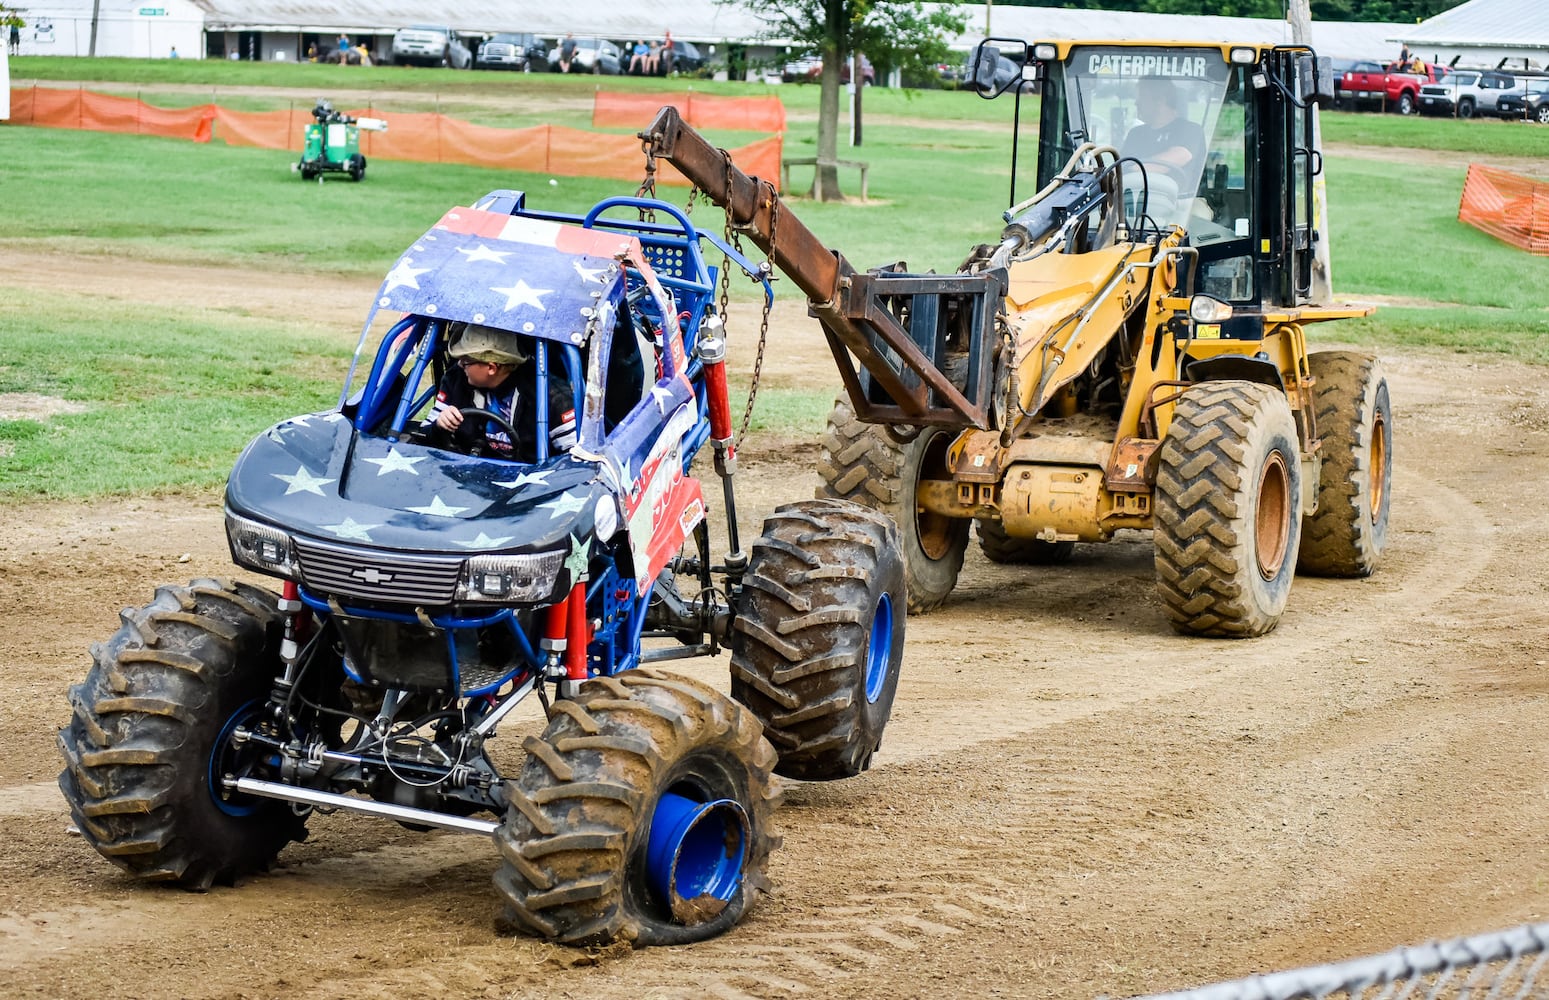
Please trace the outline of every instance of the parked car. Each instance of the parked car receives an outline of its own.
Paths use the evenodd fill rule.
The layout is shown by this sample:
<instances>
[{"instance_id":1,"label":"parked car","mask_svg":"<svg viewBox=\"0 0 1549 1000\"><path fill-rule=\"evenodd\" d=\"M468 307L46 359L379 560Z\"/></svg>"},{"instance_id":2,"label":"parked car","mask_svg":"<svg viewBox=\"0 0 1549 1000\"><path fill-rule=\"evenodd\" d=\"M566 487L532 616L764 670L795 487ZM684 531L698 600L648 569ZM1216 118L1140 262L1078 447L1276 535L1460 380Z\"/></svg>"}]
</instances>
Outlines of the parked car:
<instances>
[{"instance_id":1,"label":"parked car","mask_svg":"<svg viewBox=\"0 0 1549 1000\"><path fill-rule=\"evenodd\" d=\"M476 68L483 69L531 70L535 64L542 68L545 64L548 46L536 36L528 33L499 33L490 37L478 50L475 62Z\"/></svg>"},{"instance_id":2,"label":"parked car","mask_svg":"<svg viewBox=\"0 0 1549 1000\"><path fill-rule=\"evenodd\" d=\"M392 63L404 65L440 66L458 69L472 69L473 54L458 38L454 31L447 26L415 25L400 29L394 35L392 46Z\"/></svg>"},{"instance_id":3,"label":"parked car","mask_svg":"<svg viewBox=\"0 0 1549 1000\"><path fill-rule=\"evenodd\" d=\"M1493 70L1473 70L1459 69L1450 73L1443 80L1423 85L1419 92L1419 107L1422 113L1452 115L1465 119L1472 118L1477 114L1497 114L1497 102L1506 93L1522 94L1522 88L1514 74Z\"/></svg>"},{"instance_id":4,"label":"parked car","mask_svg":"<svg viewBox=\"0 0 1549 1000\"><path fill-rule=\"evenodd\" d=\"M1510 93L1502 95L1497 101L1497 113L1504 118L1518 119L1523 118L1541 124L1549 125L1549 78L1534 78L1526 81L1524 91L1520 93Z\"/></svg>"},{"instance_id":5,"label":"parked car","mask_svg":"<svg viewBox=\"0 0 1549 1000\"><path fill-rule=\"evenodd\" d=\"M787 82L817 82L822 74L823 62L820 56L804 56L785 65L782 71L782 81ZM876 76L875 70L869 59L863 53L861 57L863 81L863 85L874 85ZM850 81L852 60L847 56L840 67L840 82L847 85Z\"/></svg>"},{"instance_id":6,"label":"parked car","mask_svg":"<svg viewBox=\"0 0 1549 1000\"><path fill-rule=\"evenodd\" d=\"M674 40L672 44L673 54L673 69L677 74L690 76L697 75L704 69L707 59L694 44L689 42ZM665 74L665 60L660 63L659 72Z\"/></svg>"},{"instance_id":7,"label":"parked car","mask_svg":"<svg viewBox=\"0 0 1549 1000\"><path fill-rule=\"evenodd\" d=\"M619 75L622 71L622 52L614 42L590 36L573 39L576 47L569 71L573 73L588 73L608 75ZM561 39L549 51L546 56L550 71L560 72L560 49L565 40Z\"/></svg>"},{"instance_id":8,"label":"parked car","mask_svg":"<svg viewBox=\"0 0 1549 1000\"><path fill-rule=\"evenodd\" d=\"M1370 74L1381 74L1383 70L1382 64L1375 60L1332 60L1336 100L1336 106L1353 107L1359 100L1364 99L1364 94L1357 90L1357 82Z\"/></svg>"}]
</instances>

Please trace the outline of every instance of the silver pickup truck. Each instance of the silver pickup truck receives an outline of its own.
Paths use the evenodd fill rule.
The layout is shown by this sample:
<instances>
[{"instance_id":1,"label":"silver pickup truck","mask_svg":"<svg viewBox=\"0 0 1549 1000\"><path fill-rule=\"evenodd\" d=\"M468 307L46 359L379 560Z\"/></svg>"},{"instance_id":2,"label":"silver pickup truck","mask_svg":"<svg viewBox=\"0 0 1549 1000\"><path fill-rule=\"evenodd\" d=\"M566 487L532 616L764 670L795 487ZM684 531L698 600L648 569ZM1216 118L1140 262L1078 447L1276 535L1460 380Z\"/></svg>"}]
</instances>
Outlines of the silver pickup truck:
<instances>
[{"instance_id":1,"label":"silver pickup truck","mask_svg":"<svg viewBox=\"0 0 1549 1000\"><path fill-rule=\"evenodd\" d=\"M392 63L404 65L438 66L459 69L472 69L473 53L458 39L456 33L448 26L415 25L399 29L394 36L392 46Z\"/></svg>"}]
</instances>

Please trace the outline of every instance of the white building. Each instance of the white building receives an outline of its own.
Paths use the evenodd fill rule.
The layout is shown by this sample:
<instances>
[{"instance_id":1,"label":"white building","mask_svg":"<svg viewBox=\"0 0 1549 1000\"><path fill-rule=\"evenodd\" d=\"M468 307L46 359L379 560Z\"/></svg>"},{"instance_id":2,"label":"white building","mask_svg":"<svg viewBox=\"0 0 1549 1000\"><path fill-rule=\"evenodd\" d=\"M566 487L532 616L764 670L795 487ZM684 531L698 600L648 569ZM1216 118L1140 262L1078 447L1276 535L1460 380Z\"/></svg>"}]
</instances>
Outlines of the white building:
<instances>
[{"instance_id":1,"label":"white building","mask_svg":"<svg viewBox=\"0 0 1549 1000\"><path fill-rule=\"evenodd\" d=\"M1408 45L1419 56L1439 63L1469 66L1497 66L1520 69L1543 69L1549 65L1549 0L1471 0L1416 25L1402 27L1391 38Z\"/></svg>"},{"instance_id":2,"label":"white building","mask_svg":"<svg viewBox=\"0 0 1549 1000\"><path fill-rule=\"evenodd\" d=\"M765 25L744 9L707 0L574 0L558 5L521 0L200 0L101 0L96 50L99 56L167 57L174 45L181 56L296 61L314 44L320 52L331 50L340 32L378 52L387 50L395 29L412 24L443 24L472 37L503 31L523 31L554 39L568 32L620 40L661 37L666 31L724 58L727 45L736 45L757 61L782 62L786 46L760 38ZM968 28L950 45L964 52L987 34L1032 40L1055 38L1176 38L1211 41L1290 41L1290 26L1281 20L1166 15L968 3L961 6ZM90 49L92 0L26 0L22 54L86 55ZM1377 59L1396 55L1402 24L1313 23L1314 46L1323 56ZM1521 6L1549 6L1549 0L1514 0ZM1512 0L1473 0L1477 4Z\"/></svg>"}]
</instances>

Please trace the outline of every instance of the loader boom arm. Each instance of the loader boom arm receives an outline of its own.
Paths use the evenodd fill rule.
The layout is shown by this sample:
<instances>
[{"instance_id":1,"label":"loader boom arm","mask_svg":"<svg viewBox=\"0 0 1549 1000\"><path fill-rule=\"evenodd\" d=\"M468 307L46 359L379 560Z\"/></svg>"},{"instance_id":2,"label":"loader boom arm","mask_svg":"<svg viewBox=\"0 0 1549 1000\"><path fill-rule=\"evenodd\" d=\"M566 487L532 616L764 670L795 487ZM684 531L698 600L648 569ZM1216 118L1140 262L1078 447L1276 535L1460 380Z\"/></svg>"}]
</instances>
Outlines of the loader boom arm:
<instances>
[{"instance_id":1,"label":"loader boom arm","mask_svg":"<svg viewBox=\"0 0 1549 1000\"><path fill-rule=\"evenodd\" d=\"M990 395L993 369L998 357L996 319L1003 306L1006 283L1004 272L923 276L890 269L858 273L843 255L825 246L793 213L770 182L743 174L728 157L683 120L675 107L666 106L640 136L648 156L666 160L726 213L732 227L748 236L807 297L811 312L823 326L856 413L864 420L880 423L990 427L994 418Z\"/></svg>"}]
</instances>

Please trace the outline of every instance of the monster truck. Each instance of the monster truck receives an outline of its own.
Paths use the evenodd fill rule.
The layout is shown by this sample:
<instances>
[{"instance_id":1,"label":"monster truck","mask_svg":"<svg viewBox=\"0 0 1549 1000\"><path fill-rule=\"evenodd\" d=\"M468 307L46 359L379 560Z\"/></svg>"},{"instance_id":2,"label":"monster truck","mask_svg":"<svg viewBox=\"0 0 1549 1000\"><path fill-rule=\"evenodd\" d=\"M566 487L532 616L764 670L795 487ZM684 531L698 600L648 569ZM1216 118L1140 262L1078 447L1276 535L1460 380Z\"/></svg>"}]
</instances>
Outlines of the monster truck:
<instances>
[{"instance_id":1,"label":"monster truck","mask_svg":"<svg viewBox=\"0 0 1549 1000\"><path fill-rule=\"evenodd\" d=\"M281 580L279 590L213 578L163 588L93 652L93 668L69 693L73 716L58 736L65 763L59 782L83 838L112 863L137 876L201 890L267 868L317 810L362 812L409 826L488 835L498 847L502 926L569 943L675 944L706 938L734 925L765 888L778 774L821 780L855 775L869 766L890 713L901 662L906 602L896 529L885 516L845 501L810 500L778 507L747 554L740 550L732 486L736 460L724 370L724 346L702 239L755 275L755 267L670 205L646 199L608 199L582 217L529 211L521 192L494 191L471 208L455 208L401 256L379 289L337 407L283 421L258 436L237 460L225 493L225 526L236 565ZM466 323L519 340L534 380L521 410L463 409L463 418L532 451L464 455L426 438L424 421L448 364L447 341ZM709 442L724 492L728 554L712 561L706 502L690 464ZM538 696L548 721L511 764L488 748L529 694ZM657 668L666 659L716 654L731 645L731 694ZM551 433L574 419L573 444Z\"/></svg>"}]
</instances>

